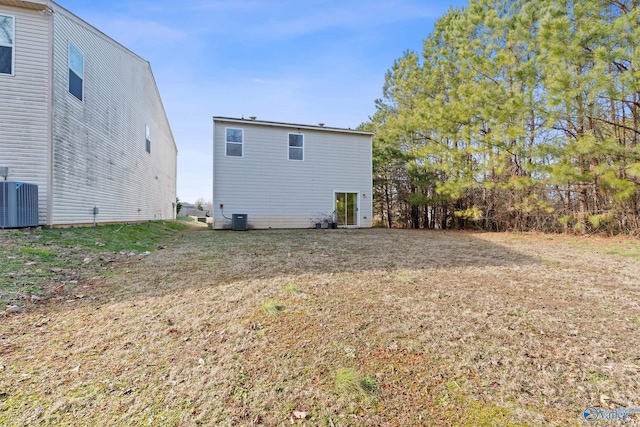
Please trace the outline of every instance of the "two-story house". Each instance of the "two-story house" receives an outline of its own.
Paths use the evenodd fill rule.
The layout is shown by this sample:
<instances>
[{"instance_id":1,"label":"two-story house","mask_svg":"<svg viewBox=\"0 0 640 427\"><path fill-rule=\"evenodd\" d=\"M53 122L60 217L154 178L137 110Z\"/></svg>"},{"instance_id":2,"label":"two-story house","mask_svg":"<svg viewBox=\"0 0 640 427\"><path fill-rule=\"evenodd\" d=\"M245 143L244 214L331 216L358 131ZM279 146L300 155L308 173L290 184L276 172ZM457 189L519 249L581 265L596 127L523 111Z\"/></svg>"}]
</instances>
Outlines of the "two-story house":
<instances>
[{"instance_id":1,"label":"two-story house","mask_svg":"<svg viewBox=\"0 0 640 427\"><path fill-rule=\"evenodd\" d=\"M307 125L238 118L214 117L213 202L213 228L218 229L231 228L233 214L247 215L249 228L308 228L320 221L326 220L336 222L339 227L372 227L372 133L355 130L314 125Z\"/></svg>"},{"instance_id":2,"label":"two-story house","mask_svg":"<svg viewBox=\"0 0 640 427\"><path fill-rule=\"evenodd\" d=\"M177 149L152 71L149 63L67 10L49 0L0 0L0 167L8 168L7 180L31 183L38 185L38 220L43 225L85 224L94 222L116 222L175 218Z\"/></svg>"}]
</instances>

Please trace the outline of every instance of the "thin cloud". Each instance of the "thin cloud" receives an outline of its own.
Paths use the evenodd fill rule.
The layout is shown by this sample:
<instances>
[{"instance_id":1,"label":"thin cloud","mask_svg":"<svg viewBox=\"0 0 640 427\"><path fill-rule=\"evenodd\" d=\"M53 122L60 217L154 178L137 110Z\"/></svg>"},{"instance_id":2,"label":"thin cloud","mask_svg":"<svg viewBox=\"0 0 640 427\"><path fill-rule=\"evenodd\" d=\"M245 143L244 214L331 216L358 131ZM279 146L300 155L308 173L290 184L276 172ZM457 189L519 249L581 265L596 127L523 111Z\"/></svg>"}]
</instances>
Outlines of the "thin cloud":
<instances>
[{"instance_id":1,"label":"thin cloud","mask_svg":"<svg viewBox=\"0 0 640 427\"><path fill-rule=\"evenodd\" d=\"M431 11L412 5L407 5L403 7L397 7L388 3L382 3L373 5L364 4L340 6L331 9L318 11L310 15L304 14L293 19L269 22L265 28L271 34L284 36L310 33L332 28L341 27L352 29L358 29L364 26L372 27L425 17L431 15Z\"/></svg>"},{"instance_id":2,"label":"thin cloud","mask_svg":"<svg viewBox=\"0 0 640 427\"><path fill-rule=\"evenodd\" d=\"M271 39L297 37L322 31L340 28L356 31L365 28L370 29L378 26L403 22L404 21L436 17L444 13L442 9L412 1L388 1L372 3L354 2L315 1L302 4L286 2L279 3L279 7L266 7L259 11L259 18L251 22L244 22L242 30L245 34L250 34Z\"/></svg>"},{"instance_id":3,"label":"thin cloud","mask_svg":"<svg viewBox=\"0 0 640 427\"><path fill-rule=\"evenodd\" d=\"M110 20L102 30L126 46L134 46L142 44L149 45L149 44L158 45L180 42L188 39L189 35L187 32L174 29L157 22L131 19L121 19Z\"/></svg>"},{"instance_id":4,"label":"thin cloud","mask_svg":"<svg viewBox=\"0 0 640 427\"><path fill-rule=\"evenodd\" d=\"M426 18L431 19L442 15L449 6L445 4L436 6L415 0L365 2L352 0L343 1L329 0L301 1L285 0L281 1L204 1L188 2L181 6L182 10L193 15L192 30L202 34L224 34L235 39L249 39L274 40L294 38L333 29L344 29L349 31L370 30L379 26Z\"/></svg>"},{"instance_id":5,"label":"thin cloud","mask_svg":"<svg viewBox=\"0 0 640 427\"><path fill-rule=\"evenodd\" d=\"M214 1L206 0L204 1L192 1L184 5L184 10L201 12L202 11L229 11L233 12L244 11L250 11L274 6L264 1Z\"/></svg>"}]
</instances>

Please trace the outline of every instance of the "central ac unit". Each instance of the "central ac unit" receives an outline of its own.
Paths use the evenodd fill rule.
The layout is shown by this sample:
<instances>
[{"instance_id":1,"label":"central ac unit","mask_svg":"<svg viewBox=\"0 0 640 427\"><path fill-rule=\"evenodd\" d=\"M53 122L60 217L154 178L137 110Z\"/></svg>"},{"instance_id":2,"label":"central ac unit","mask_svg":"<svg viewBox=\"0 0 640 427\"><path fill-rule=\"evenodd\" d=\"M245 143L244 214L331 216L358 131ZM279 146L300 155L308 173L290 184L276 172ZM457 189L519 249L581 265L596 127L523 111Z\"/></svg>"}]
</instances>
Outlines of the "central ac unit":
<instances>
[{"instance_id":1,"label":"central ac unit","mask_svg":"<svg viewBox=\"0 0 640 427\"><path fill-rule=\"evenodd\" d=\"M39 224L38 217L38 186L34 184L8 181L0 181L0 228L12 228L36 226Z\"/></svg>"}]
</instances>

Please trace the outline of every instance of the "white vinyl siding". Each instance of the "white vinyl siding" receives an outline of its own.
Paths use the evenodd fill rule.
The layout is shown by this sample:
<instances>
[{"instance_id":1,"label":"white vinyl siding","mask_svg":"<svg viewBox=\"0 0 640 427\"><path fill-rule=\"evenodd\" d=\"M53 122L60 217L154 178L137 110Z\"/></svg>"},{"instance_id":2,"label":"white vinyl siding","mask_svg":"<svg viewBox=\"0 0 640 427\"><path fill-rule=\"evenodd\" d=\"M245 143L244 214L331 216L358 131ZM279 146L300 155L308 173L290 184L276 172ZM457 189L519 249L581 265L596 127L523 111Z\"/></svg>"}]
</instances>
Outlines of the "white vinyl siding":
<instances>
[{"instance_id":1,"label":"white vinyl siding","mask_svg":"<svg viewBox=\"0 0 640 427\"><path fill-rule=\"evenodd\" d=\"M53 125L53 222L57 224L84 224L93 222L93 206L99 207L98 222L137 221L174 218L176 194L176 148L166 115L148 62L144 60L62 8L56 8L54 15ZM68 94L68 48L70 42L83 56L83 82L84 90L82 103ZM141 148L141 134L146 125L153 130L153 151L151 155Z\"/></svg>"},{"instance_id":2,"label":"white vinyl siding","mask_svg":"<svg viewBox=\"0 0 640 427\"><path fill-rule=\"evenodd\" d=\"M301 161L304 160L304 134L293 134L289 133L288 136L288 160L297 160Z\"/></svg>"},{"instance_id":3,"label":"white vinyl siding","mask_svg":"<svg viewBox=\"0 0 640 427\"><path fill-rule=\"evenodd\" d=\"M15 50L15 16L0 14L0 74L13 75Z\"/></svg>"},{"instance_id":4,"label":"white vinyl siding","mask_svg":"<svg viewBox=\"0 0 640 427\"><path fill-rule=\"evenodd\" d=\"M278 127L249 122L241 124L244 129L244 157L242 163L225 156L226 135L224 129L238 125L217 118L214 124L214 192L213 196L214 214L214 225L216 229L229 228L230 222L221 215L219 205L223 204L226 217L234 213L247 214L249 226L255 228L308 228L314 225L316 218L329 216L333 213L335 191L353 191L359 193L359 227L371 227L372 162L371 135L365 134L308 129L304 129L304 161L290 161L284 151L287 147L288 135L301 133L294 127Z\"/></svg>"},{"instance_id":5,"label":"white vinyl siding","mask_svg":"<svg viewBox=\"0 0 640 427\"><path fill-rule=\"evenodd\" d=\"M14 41L12 75L0 74L0 166L5 166L9 168L8 180L38 184L39 220L41 224L47 224L47 208L50 191L49 184L49 110L51 101L49 87L50 65L50 46L49 41L50 19L33 10L0 7L0 15L14 17Z\"/></svg>"}]
</instances>

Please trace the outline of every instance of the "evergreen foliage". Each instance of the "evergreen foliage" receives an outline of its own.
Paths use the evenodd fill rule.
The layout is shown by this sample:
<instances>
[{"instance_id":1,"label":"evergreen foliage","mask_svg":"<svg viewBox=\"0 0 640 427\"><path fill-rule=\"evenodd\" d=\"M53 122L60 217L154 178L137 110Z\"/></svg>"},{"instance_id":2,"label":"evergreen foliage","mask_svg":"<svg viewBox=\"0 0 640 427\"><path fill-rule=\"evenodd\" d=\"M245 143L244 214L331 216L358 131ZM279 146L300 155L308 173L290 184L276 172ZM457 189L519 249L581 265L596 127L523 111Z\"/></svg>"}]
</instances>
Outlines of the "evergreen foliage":
<instances>
[{"instance_id":1,"label":"evergreen foliage","mask_svg":"<svg viewBox=\"0 0 640 427\"><path fill-rule=\"evenodd\" d=\"M385 225L418 228L480 228L489 230L596 231L637 233L640 229L640 0L537 0L470 0L468 8L452 9L437 22L434 30L425 40L422 55L408 50L386 73L383 98L376 101L376 113L361 128L374 131L374 184L376 217Z\"/></svg>"}]
</instances>

